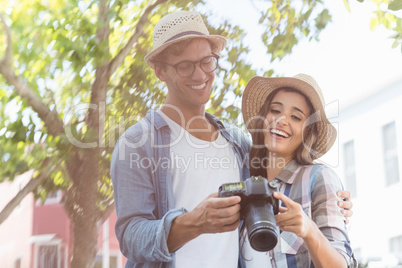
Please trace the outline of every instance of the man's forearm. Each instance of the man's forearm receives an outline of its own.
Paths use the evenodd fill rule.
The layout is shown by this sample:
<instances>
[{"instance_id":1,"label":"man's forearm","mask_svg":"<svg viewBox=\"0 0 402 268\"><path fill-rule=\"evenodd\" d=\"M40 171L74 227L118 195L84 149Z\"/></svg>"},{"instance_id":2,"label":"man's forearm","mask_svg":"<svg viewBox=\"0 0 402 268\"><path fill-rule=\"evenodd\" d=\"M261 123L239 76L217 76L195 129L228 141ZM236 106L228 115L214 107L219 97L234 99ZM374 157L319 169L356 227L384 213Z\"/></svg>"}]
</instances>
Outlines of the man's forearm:
<instances>
[{"instance_id":1,"label":"man's forearm","mask_svg":"<svg viewBox=\"0 0 402 268\"><path fill-rule=\"evenodd\" d=\"M200 235L199 230L198 232L198 227L193 224L191 220L191 216L189 212L179 216L172 222L167 241L167 245L170 253L174 252L188 242Z\"/></svg>"}]
</instances>

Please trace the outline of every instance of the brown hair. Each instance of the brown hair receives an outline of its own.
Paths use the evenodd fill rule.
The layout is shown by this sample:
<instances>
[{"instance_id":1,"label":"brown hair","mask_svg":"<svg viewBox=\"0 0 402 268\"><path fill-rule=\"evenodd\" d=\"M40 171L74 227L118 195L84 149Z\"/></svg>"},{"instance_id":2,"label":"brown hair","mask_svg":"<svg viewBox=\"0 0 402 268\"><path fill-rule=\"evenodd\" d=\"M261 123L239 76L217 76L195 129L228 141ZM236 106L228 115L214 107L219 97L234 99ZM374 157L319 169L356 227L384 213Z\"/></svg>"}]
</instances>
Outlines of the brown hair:
<instances>
[{"instance_id":1,"label":"brown hair","mask_svg":"<svg viewBox=\"0 0 402 268\"><path fill-rule=\"evenodd\" d=\"M314 109L309 99L301 92L293 88L285 88L279 88L273 91L266 99L257 116L257 120L254 124L254 129L249 130L252 137L253 144L250 153L249 163L250 169L250 175L255 176L262 175L260 176L266 177L266 173L268 149L266 147L264 141L264 131L260 131L266 129L266 117L273 99L279 91L300 93L305 99L310 109L310 116L314 113ZM296 161L300 164L313 164L314 159L312 149L317 139L317 135L318 131L316 123L311 124L307 125L303 134L303 142L296 150Z\"/></svg>"}]
</instances>

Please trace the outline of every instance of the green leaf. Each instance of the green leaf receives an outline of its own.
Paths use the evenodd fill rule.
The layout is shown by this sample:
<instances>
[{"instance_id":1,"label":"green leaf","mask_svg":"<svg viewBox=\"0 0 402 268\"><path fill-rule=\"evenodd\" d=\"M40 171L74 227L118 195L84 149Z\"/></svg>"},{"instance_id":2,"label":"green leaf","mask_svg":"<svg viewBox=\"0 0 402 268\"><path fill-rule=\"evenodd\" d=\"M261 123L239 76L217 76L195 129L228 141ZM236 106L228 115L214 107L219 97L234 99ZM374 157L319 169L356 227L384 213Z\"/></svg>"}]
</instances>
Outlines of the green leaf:
<instances>
[{"instance_id":1,"label":"green leaf","mask_svg":"<svg viewBox=\"0 0 402 268\"><path fill-rule=\"evenodd\" d=\"M388 5L388 9L394 11L401 10L402 8L402 0L395 0L393 1Z\"/></svg>"},{"instance_id":2,"label":"green leaf","mask_svg":"<svg viewBox=\"0 0 402 268\"><path fill-rule=\"evenodd\" d=\"M332 20L332 16L330 15L328 10L326 9L324 9L317 17L315 20L316 24L316 28L319 30L321 30L325 28L329 21L330 22Z\"/></svg>"},{"instance_id":3,"label":"green leaf","mask_svg":"<svg viewBox=\"0 0 402 268\"><path fill-rule=\"evenodd\" d=\"M394 40L393 45L392 43L392 48L396 48L400 43L399 44L398 40Z\"/></svg>"},{"instance_id":4,"label":"green leaf","mask_svg":"<svg viewBox=\"0 0 402 268\"><path fill-rule=\"evenodd\" d=\"M348 12L351 12L350 3L349 5L349 0L345 0L343 1L346 8Z\"/></svg>"},{"instance_id":5,"label":"green leaf","mask_svg":"<svg viewBox=\"0 0 402 268\"><path fill-rule=\"evenodd\" d=\"M372 31L376 29L376 28L379 24L379 21L377 17L374 17L376 18L372 18L370 21L370 25L369 26Z\"/></svg>"}]
</instances>

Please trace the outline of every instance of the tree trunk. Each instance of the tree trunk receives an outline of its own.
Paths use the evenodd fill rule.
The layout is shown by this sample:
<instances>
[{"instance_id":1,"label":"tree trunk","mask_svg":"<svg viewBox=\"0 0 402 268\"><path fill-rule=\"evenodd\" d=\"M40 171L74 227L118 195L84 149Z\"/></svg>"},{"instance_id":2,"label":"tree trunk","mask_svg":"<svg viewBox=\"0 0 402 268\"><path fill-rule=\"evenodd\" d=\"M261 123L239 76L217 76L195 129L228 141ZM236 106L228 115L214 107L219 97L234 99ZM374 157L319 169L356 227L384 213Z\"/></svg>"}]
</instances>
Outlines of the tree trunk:
<instances>
[{"instance_id":1,"label":"tree trunk","mask_svg":"<svg viewBox=\"0 0 402 268\"><path fill-rule=\"evenodd\" d=\"M97 252L97 221L95 217L89 213L86 215L88 213L84 213L76 216L73 221L73 225L74 235L73 239L74 243L73 252L73 257L71 261L71 267L73 268L77 267L90 268L94 267L94 263Z\"/></svg>"},{"instance_id":2,"label":"tree trunk","mask_svg":"<svg viewBox=\"0 0 402 268\"><path fill-rule=\"evenodd\" d=\"M100 218L100 212L96 204L97 200L98 161L97 150L86 150L79 159L74 161L69 166L69 171L74 178L74 182L71 187L66 193L66 199L65 208L70 217L74 232L73 241L73 253L71 261L71 268L93 268L97 250L97 246L98 230L97 225Z\"/></svg>"}]
</instances>

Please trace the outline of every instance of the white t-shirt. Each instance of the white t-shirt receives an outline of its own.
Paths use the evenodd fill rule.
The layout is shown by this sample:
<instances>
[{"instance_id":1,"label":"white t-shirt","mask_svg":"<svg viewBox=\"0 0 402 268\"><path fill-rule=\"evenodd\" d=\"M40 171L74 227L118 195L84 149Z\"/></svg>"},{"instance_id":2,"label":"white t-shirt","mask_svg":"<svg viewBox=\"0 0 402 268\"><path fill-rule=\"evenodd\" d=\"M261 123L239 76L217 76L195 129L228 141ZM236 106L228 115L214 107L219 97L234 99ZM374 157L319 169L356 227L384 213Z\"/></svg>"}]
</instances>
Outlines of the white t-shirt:
<instances>
[{"instance_id":1,"label":"white t-shirt","mask_svg":"<svg viewBox=\"0 0 402 268\"><path fill-rule=\"evenodd\" d=\"M220 133L217 139L212 142L204 141L194 137L183 128L158 110L168 124L171 130L171 143L170 150L172 182L176 208L183 207L189 211L193 209L210 194L218 191L219 186L225 183L237 182L240 181L240 175L239 166L235 155L233 149L227 141ZM180 268L195 267L203 268L208 267L214 267L221 268L226 267L230 268L237 267L239 249L238 230L235 231L215 234L203 234L184 245L180 249L176 251L176 267Z\"/></svg>"}]
</instances>

